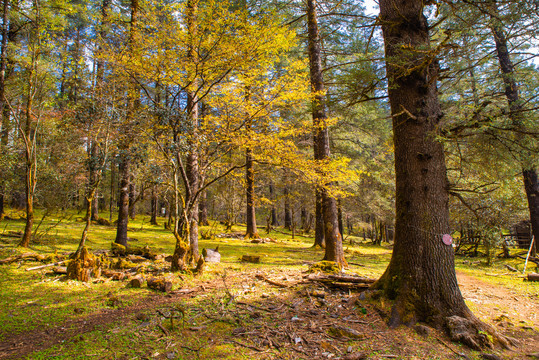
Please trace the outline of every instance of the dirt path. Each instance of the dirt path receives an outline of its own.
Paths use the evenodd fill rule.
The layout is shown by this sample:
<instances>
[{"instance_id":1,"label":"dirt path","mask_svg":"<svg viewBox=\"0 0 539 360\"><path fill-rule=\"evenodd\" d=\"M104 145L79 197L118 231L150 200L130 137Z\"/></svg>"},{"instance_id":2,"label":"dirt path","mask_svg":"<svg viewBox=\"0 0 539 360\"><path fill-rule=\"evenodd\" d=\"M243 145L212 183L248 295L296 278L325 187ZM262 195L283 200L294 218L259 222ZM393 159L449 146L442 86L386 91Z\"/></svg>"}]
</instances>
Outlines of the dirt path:
<instances>
[{"instance_id":1,"label":"dirt path","mask_svg":"<svg viewBox=\"0 0 539 360\"><path fill-rule=\"evenodd\" d=\"M539 334L536 329L539 329L539 293L534 293L523 295L518 293L511 289L488 282L458 271L457 275L460 288L465 299L476 316L482 320L494 325L499 332L519 340L517 345L519 349L526 354L535 354L539 353Z\"/></svg>"}]
</instances>

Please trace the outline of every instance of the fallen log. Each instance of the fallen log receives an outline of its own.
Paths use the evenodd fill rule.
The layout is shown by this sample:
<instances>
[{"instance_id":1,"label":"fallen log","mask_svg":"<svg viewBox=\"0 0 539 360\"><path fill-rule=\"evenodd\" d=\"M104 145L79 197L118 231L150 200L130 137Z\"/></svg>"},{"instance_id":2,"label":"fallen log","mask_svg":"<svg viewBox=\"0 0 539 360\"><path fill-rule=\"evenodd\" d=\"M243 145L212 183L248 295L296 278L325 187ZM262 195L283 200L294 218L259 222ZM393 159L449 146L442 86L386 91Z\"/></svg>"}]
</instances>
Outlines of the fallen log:
<instances>
[{"instance_id":1,"label":"fallen log","mask_svg":"<svg viewBox=\"0 0 539 360\"><path fill-rule=\"evenodd\" d=\"M162 278L151 278L147 280L147 286L152 289L163 292L170 292L172 288L172 282L167 280L166 279L161 277Z\"/></svg>"},{"instance_id":2,"label":"fallen log","mask_svg":"<svg viewBox=\"0 0 539 360\"><path fill-rule=\"evenodd\" d=\"M528 273L527 276L527 280L530 281L539 281L539 274L537 273Z\"/></svg>"},{"instance_id":3,"label":"fallen log","mask_svg":"<svg viewBox=\"0 0 539 360\"><path fill-rule=\"evenodd\" d=\"M129 286L135 288L139 288L143 285L145 280L143 275L138 275L130 279Z\"/></svg>"},{"instance_id":4,"label":"fallen log","mask_svg":"<svg viewBox=\"0 0 539 360\"><path fill-rule=\"evenodd\" d=\"M331 288L335 288L345 290L364 290L369 288L371 284L377 280L374 279L356 276L340 275L315 275L311 274L306 276L307 280L320 283L326 286Z\"/></svg>"},{"instance_id":5,"label":"fallen log","mask_svg":"<svg viewBox=\"0 0 539 360\"><path fill-rule=\"evenodd\" d=\"M241 261L243 262L256 263L260 263L260 256L248 255L242 255Z\"/></svg>"},{"instance_id":6,"label":"fallen log","mask_svg":"<svg viewBox=\"0 0 539 360\"><path fill-rule=\"evenodd\" d=\"M15 256L9 257L4 259L0 259L0 265L7 264L8 264L22 260L24 260L43 261L47 259L47 256L42 255L34 253L26 253Z\"/></svg>"}]
</instances>

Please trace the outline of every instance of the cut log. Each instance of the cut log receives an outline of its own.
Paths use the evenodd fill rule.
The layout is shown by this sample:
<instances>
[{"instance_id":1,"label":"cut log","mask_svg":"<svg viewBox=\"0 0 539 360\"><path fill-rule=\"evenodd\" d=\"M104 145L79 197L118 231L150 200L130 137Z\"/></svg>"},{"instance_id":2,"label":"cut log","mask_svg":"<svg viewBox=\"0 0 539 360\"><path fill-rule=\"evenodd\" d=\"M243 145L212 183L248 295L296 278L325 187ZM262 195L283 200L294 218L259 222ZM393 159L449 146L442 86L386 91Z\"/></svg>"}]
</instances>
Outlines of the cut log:
<instances>
[{"instance_id":1,"label":"cut log","mask_svg":"<svg viewBox=\"0 0 539 360\"><path fill-rule=\"evenodd\" d=\"M537 273L528 273L527 278L528 281L539 281L539 274Z\"/></svg>"},{"instance_id":2,"label":"cut log","mask_svg":"<svg viewBox=\"0 0 539 360\"><path fill-rule=\"evenodd\" d=\"M143 285L145 280L143 276L142 275L138 275L130 279L129 286L135 288L139 288Z\"/></svg>"},{"instance_id":3,"label":"cut log","mask_svg":"<svg viewBox=\"0 0 539 360\"><path fill-rule=\"evenodd\" d=\"M52 269L55 274L67 274L67 267L61 266L57 266Z\"/></svg>"},{"instance_id":4,"label":"cut log","mask_svg":"<svg viewBox=\"0 0 539 360\"><path fill-rule=\"evenodd\" d=\"M160 278L151 278L147 280L147 286L152 289L163 292L170 292L172 288L172 283L161 276Z\"/></svg>"},{"instance_id":5,"label":"cut log","mask_svg":"<svg viewBox=\"0 0 539 360\"><path fill-rule=\"evenodd\" d=\"M243 255L241 259L242 262L256 263L260 263L260 256L248 255Z\"/></svg>"},{"instance_id":6,"label":"cut log","mask_svg":"<svg viewBox=\"0 0 539 360\"><path fill-rule=\"evenodd\" d=\"M127 276L124 272L108 270L109 269L106 269L102 271L102 275L105 277L109 278L112 280L120 281L125 279Z\"/></svg>"}]
</instances>

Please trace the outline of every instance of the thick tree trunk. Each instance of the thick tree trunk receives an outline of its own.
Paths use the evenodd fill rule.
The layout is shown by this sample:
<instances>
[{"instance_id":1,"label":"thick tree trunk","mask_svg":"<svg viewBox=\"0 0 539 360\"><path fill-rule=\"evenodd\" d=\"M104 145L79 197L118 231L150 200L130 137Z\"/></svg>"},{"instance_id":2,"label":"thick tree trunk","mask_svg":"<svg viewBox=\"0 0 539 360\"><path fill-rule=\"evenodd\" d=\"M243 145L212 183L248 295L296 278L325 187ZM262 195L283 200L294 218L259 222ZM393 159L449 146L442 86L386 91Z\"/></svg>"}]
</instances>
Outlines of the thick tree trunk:
<instances>
[{"instance_id":1,"label":"thick tree trunk","mask_svg":"<svg viewBox=\"0 0 539 360\"><path fill-rule=\"evenodd\" d=\"M519 87L515 79L515 73L514 66L511 60L507 44L507 40L502 25L496 19L492 19L494 23L492 30L494 37L499 63L502 74L505 87L505 94L510 108L509 117L515 130L519 130L523 128L522 113L523 107L519 92ZM523 180L528 203L532 233L536 240L536 245L539 234L539 186L537 173L533 159L530 159L526 154L522 155L519 154L518 157L521 163ZM532 251L535 257L537 247L535 244Z\"/></svg>"},{"instance_id":2,"label":"thick tree trunk","mask_svg":"<svg viewBox=\"0 0 539 360\"><path fill-rule=\"evenodd\" d=\"M449 235L448 185L442 144L435 139L441 115L436 83L438 67L433 55L429 52L430 44L428 24L423 12L425 2L419 0L380 0L380 17L384 38L389 98L393 120L396 179L396 228L394 248L390 264L375 286L382 289L385 295L395 300L389 323L393 326L423 321L438 327L447 326L451 332L456 320L463 318L466 326L473 329L471 336L459 339L476 348L485 344L486 338L479 333L479 329L496 332L477 320L467 307L458 287L454 265L454 252L452 246L444 244L443 239Z\"/></svg>"},{"instance_id":3,"label":"thick tree trunk","mask_svg":"<svg viewBox=\"0 0 539 360\"><path fill-rule=\"evenodd\" d=\"M129 191L130 169L129 159L124 155L120 155L119 173L120 181L119 196L117 230L115 242L124 246L127 246L128 236L127 238L127 233L129 218Z\"/></svg>"},{"instance_id":4,"label":"thick tree trunk","mask_svg":"<svg viewBox=\"0 0 539 360\"><path fill-rule=\"evenodd\" d=\"M5 86L7 63L7 53L9 22L8 18L9 16L9 0L4 0L3 3L2 26L2 38L0 52L0 146L0 152L6 151L5 147L8 141L4 141L4 133L8 131L9 112L3 111L7 108L5 105ZM0 175L0 220L4 219L4 204L5 198L4 194L5 190L3 175Z\"/></svg>"},{"instance_id":5,"label":"thick tree trunk","mask_svg":"<svg viewBox=\"0 0 539 360\"><path fill-rule=\"evenodd\" d=\"M254 202L254 164L251 149L247 148L246 151L246 227L247 227L246 231L245 238L258 238L260 237L257 230L256 218L256 214Z\"/></svg>"},{"instance_id":6,"label":"thick tree trunk","mask_svg":"<svg viewBox=\"0 0 539 360\"><path fill-rule=\"evenodd\" d=\"M320 40L317 21L316 6L316 0L307 0L309 54L311 87L314 94L314 99L312 105L313 128L314 156L315 160L326 161L330 158L329 135L327 125L326 104L324 84L323 79ZM321 194L325 242L325 260L336 262L341 267L346 264L342 243L342 239L339 229L336 199L329 194L328 187L333 184L325 184L318 190Z\"/></svg>"}]
</instances>

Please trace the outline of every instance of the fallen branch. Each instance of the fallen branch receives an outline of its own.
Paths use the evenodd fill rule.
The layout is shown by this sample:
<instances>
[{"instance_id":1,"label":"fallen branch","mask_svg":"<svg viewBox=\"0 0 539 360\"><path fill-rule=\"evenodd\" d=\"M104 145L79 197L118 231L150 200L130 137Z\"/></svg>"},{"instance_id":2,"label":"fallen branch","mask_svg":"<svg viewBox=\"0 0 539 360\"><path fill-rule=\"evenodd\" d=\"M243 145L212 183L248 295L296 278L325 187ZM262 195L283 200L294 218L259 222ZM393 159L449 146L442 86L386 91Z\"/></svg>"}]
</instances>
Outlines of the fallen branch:
<instances>
[{"instance_id":1,"label":"fallen branch","mask_svg":"<svg viewBox=\"0 0 539 360\"><path fill-rule=\"evenodd\" d=\"M44 265L28 268L25 270L28 271L38 270L40 269L49 267L56 266L64 264L67 260L62 260L64 261L61 261Z\"/></svg>"},{"instance_id":2,"label":"fallen branch","mask_svg":"<svg viewBox=\"0 0 539 360\"><path fill-rule=\"evenodd\" d=\"M289 285L277 282L272 280L268 278L263 274L257 274L255 277L258 279L265 281L270 284L279 287L284 288L288 288L289 286Z\"/></svg>"},{"instance_id":3,"label":"fallen branch","mask_svg":"<svg viewBox=\"0 0 539 360\"><path fill-rule=\"evenodd\" d=\"M245 344L235 340L231 339L229 341L233 343L250 349L254 350L258 352L264 352L267 350L261 349L259 348L251 345Z\"/></svg>"},{"instance_id":4,"label":"fallen branch","mask_svg":"<svg viewBox=\"0 0 539 360\"><path fill-rule=\"evenodd\" d=\"M7 264L8 264L19 261L20 260L25 260L42 261L47 259L47 257L46 256L34 253L25 253L20 255L9 257L4 259L0 259L0 265Z\"/></svg>"}]
</instances>

